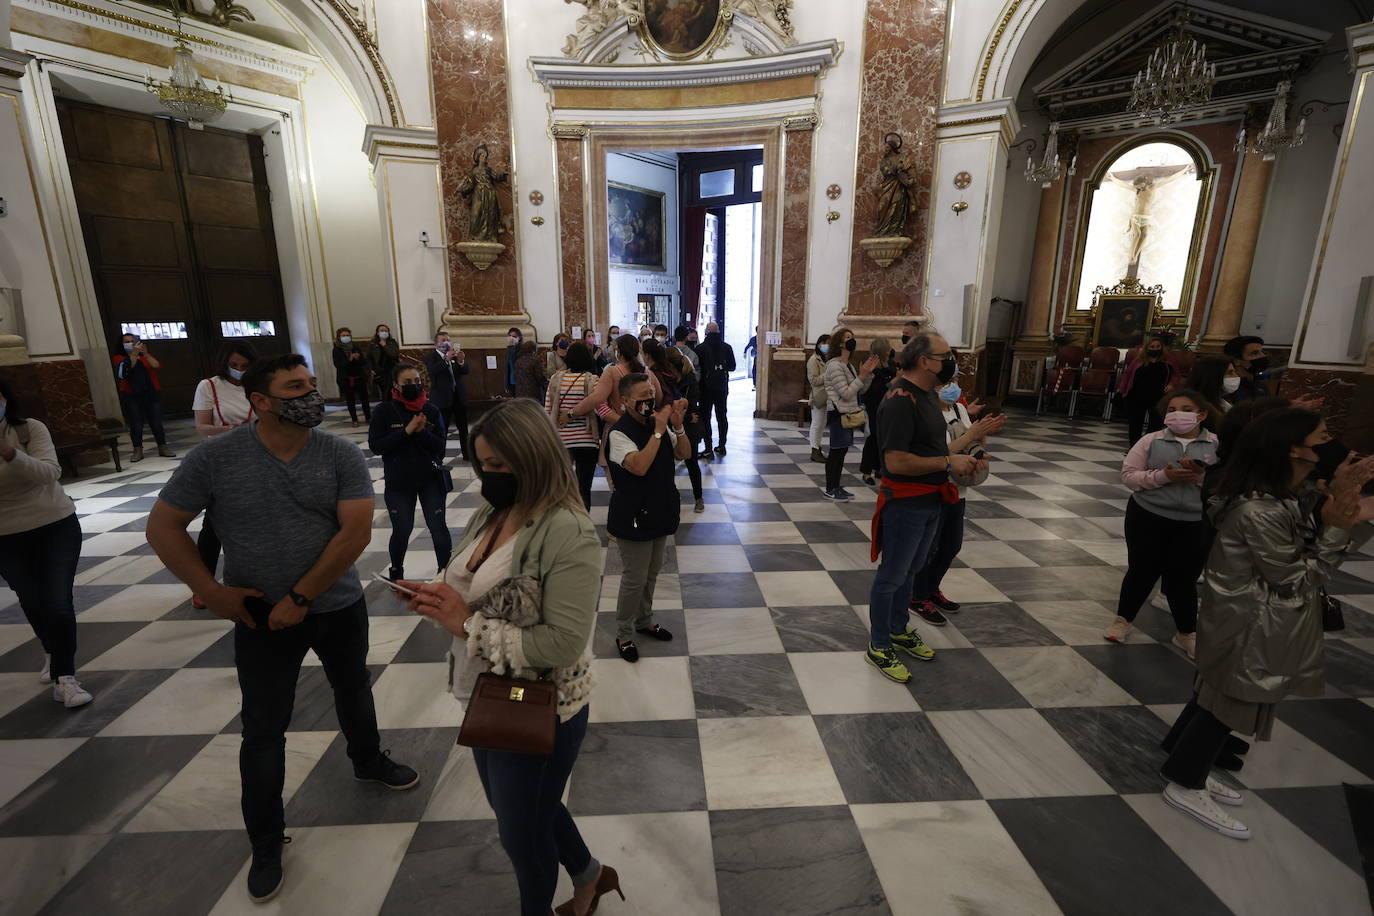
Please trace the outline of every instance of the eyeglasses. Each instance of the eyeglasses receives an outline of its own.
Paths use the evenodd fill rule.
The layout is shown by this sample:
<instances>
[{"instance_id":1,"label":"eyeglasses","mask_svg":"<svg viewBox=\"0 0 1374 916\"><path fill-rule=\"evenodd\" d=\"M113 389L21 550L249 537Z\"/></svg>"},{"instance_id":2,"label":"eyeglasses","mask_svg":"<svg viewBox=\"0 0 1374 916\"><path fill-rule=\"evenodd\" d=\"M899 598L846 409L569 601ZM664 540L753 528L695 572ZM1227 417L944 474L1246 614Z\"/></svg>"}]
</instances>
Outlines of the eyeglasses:
<instances>
[{"instance_id":1,"label":"eyeglasses","mask_svg":"<svg viewBox=\"0 0 1374 916\"><path fill-rule=\"evenodd\" d=\"M927 358L939 361L943 361L953 357L953 350L938 354L927 354L925 358Z\"/></svg>"}]
</instances>

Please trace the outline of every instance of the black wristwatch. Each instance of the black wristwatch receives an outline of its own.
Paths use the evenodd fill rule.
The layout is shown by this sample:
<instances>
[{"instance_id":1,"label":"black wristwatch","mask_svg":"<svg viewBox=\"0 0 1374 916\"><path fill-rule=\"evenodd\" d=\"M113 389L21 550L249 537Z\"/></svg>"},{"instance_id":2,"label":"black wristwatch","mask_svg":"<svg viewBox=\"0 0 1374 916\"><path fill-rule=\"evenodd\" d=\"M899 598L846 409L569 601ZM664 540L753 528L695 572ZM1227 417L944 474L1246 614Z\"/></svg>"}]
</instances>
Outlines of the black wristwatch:
<instances>
[{"instance_id":1,"label":"black wristwatch","mask_svg":"<svg viewBox=\"0 0 1374 916\"><path fill-rule=\"evenodd\" d=\"M287 595L296 606L301 607L309 607L311 600L292 589L289 589Z\"/></svg>"}]
</instances>

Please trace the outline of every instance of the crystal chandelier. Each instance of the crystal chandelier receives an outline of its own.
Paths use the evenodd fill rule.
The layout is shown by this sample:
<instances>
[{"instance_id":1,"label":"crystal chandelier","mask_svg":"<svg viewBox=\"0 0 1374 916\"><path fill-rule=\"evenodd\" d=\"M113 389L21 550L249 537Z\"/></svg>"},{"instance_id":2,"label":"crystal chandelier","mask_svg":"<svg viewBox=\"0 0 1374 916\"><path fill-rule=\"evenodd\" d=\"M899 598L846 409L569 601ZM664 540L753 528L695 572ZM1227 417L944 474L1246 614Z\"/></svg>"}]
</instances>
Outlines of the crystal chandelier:
<instances>
[{"instance_id":1,"label":"crystal chandelier","mask_svg":"<svg viewBox=\"0 0 1374 916\"><path fill-rule=\"evenodd\" d=\"M1153 117L1156 123L1164 123L1177 119L1185 110L1210 100L1216 80L1216 68L1206 60L1206 45L1188 37L1183 27L1184 19L1180 22L1175 33L1151 53L1144 70L1137 73L1133 85L1128 110Z\"/></svg>"},{"instance_id":2,"label":"crystal chandelier","mask_svg":"<svg viewBox=\"0 0 1374 916\"><path fill-rule=\"evenodd\" d=\"M157 96L164 108L189 122L191 128L196 129L219 118L224 112L230 97L221 86L211 90L206 87L197 70L192 53L181 30L181 18L178 10L176 16L178 36L174 50L174 61L168 80L155 81L150 74L145 81L147 91Z\"/></svg>"},{"instance_id":3,"label":"crystal chandelier","mask_svg":"<svg viewBox=\"0 0 1374 916\"><path fill-rule=\"evenodd\" d=\"M1056 181L1066 175L1073 175L1076 170L1076 153L1066 168L1062 165L1057 147L1058 122L1050 123L1041 162L1038 166L1034 163L1033 152L1027 159L1025 175L1027 181L1040 184L1042 188L1048 188Z\"/></svg>"},{"instance_id":4,"label":"crystal chandelier","mask_svg":"<svg viewBox=\"0 0 1374 916\"><path fill-rule=\"evenodd\" d=\"M1301 118L1292 132L1288 131L1287 122L1288 96L1291 89L1291 81L1283 80L1277 84L1276 95L1263 128L1252 137L1247 139L1247 132L1243 123L1238 135L1234 149L1238 152L1261 154L1264 161L1273 161L1279 152L1301 146L1305 141L1306 117Z\"/></svg>"}]
</instances>

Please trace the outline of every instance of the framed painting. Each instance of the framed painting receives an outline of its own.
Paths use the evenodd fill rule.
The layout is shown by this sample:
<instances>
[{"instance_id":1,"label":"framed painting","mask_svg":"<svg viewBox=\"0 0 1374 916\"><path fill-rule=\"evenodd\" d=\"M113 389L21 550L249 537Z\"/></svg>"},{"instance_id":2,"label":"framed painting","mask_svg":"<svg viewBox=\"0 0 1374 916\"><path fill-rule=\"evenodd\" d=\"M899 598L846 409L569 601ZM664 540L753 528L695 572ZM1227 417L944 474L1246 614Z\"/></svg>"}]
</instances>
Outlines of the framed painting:
<instances>
[{"instance_id":1,"label":"framed painting","mask_svg":"<svg viewBox=\"0 0 1374 916\"><path fill-rule=\"evenodd\" d=\"M641 27L654 46L663 56L673 59L689 59L704 51L719 38L724 26L721 16L721 0L644 0L644 9Z\"/></svg>"},{"instance_id":2,"label":"framed painting","mask_svg":"<svg viewBox=\"0 0 1374 916\"><path fill-rule=\"evenodd\" d=\"M1102 294L1097 297L1093 335L1093 346L1105 346L1128 349L1142 344L1151 328L1158 296L1154 295L1129 294L1123 295Z\"/></svg>"},{"instance_id":3,"label":"framed painting","mask_svg":"<svg viewBox=\"0 0 1374 916\"><path fill-rule=\"evenodd\" d=\"M608 181L607 217L608 221L609 262L612 267L642 270L666 271L666 232L667 222L666 193Z\"/></svg>"}]
</instances>

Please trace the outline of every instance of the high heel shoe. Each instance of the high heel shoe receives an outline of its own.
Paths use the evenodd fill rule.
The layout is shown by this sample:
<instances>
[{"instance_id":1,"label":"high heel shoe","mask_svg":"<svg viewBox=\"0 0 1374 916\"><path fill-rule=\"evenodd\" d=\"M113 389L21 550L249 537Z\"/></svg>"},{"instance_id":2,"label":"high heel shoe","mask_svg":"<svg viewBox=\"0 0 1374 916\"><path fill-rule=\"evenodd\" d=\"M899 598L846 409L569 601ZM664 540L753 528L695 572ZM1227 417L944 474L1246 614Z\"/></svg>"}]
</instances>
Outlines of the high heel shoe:
<instances>
[{"instance_id":1,"label":"high heel shoe","mask_svg":"<svg viewBox=\"0 0 1374 916\"><path fill-rule=\"evenodd\" d=\"M597 911L600 897L614 890L624 902L626 898L620 887L618 874L614 868L603 864L595 886L595 893L586 912L586 916L590 916ZM554 909L557 916L577 916L573 900L569 900Z\"/></svg>"}]
</instances>

